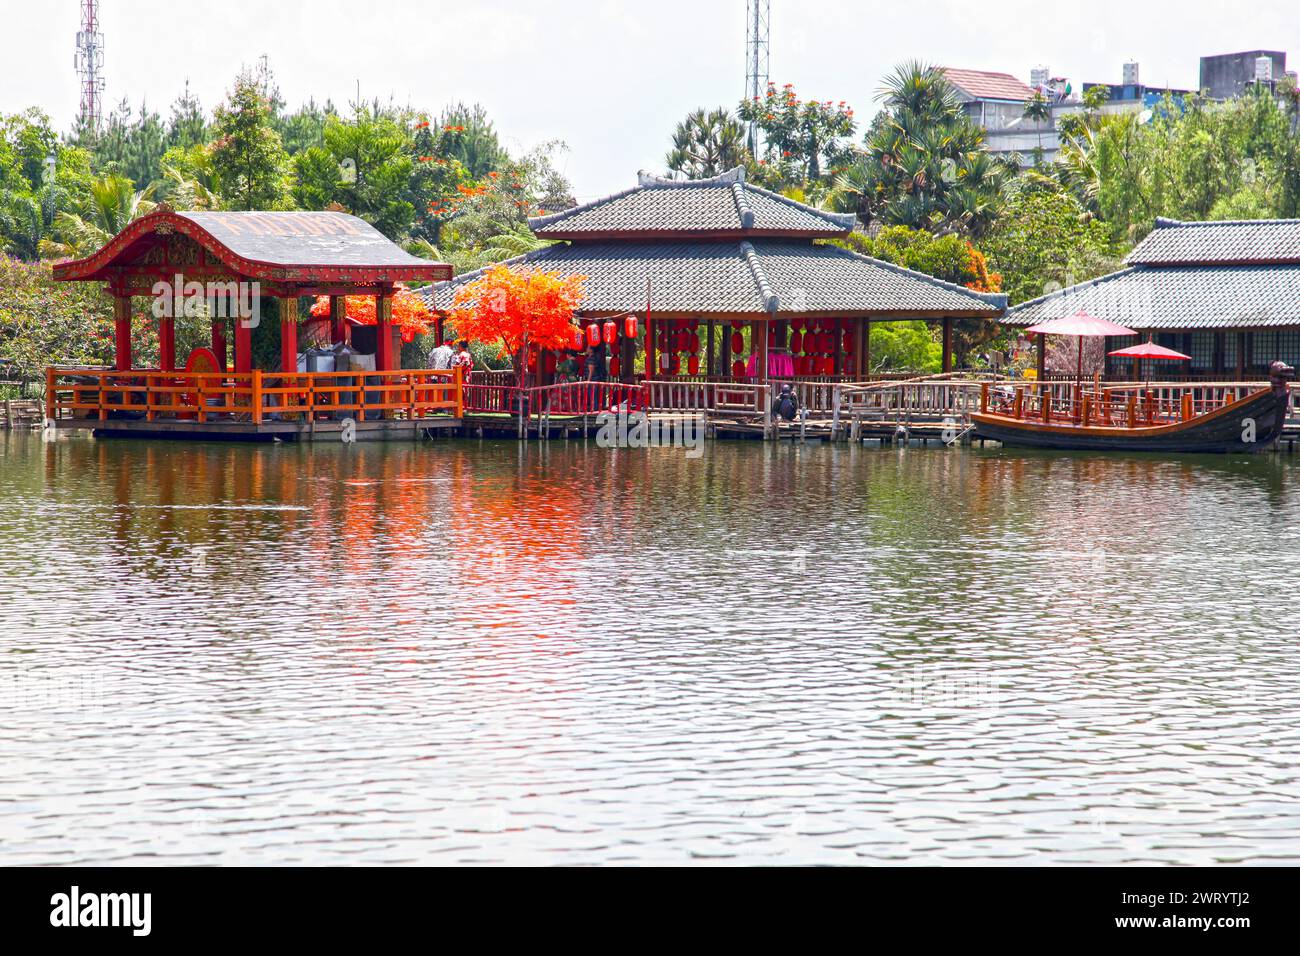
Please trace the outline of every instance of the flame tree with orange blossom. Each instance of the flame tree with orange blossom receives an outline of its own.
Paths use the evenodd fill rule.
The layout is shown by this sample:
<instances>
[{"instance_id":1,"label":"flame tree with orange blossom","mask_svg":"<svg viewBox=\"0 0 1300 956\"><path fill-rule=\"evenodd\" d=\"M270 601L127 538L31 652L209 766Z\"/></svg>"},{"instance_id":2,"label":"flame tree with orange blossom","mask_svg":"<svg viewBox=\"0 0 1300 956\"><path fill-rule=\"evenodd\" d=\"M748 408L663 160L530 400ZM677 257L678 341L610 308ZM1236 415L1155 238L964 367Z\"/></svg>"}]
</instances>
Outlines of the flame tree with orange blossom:
<instances>
[{"instance_id":1,"label":"flame tree with orange blossom","mask_svg":"<svg viewBox=\"0 0 1300 956\"><path fill-rule=\"evenodd\" d=\"M527 349L571 349L573 341L573 318L583 299L586 277L580 275L568 276L526 267L515 267L499 264L488 268L480 278L459 288L449 311L451 321L460 336L477 342L500 345L500 354L510 358L517 382L525 384Z\"/></svg>"}]
</instances>

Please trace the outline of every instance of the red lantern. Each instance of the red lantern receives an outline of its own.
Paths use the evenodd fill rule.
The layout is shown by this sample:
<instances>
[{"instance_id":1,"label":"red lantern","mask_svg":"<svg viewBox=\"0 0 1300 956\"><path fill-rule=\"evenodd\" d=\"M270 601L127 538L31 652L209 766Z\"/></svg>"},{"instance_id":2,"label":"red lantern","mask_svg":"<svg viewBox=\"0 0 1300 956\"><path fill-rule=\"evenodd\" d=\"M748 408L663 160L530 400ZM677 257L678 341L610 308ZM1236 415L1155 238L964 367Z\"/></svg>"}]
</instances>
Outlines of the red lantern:
<instances>
[{"instance_id":1,"label":"red lantern","mask_svg":"<svg viewBox=\"0 0 1300 956\"><path fill-rule=\"evenodd\" d=\"M833 375L835 363L833 357L828 356L822 359L822 367L824 375Z\"/></svg>"},{"instance_id":2,"label":"red lantern","mask_svg":"<svg viewBox=\"0 0 1300 956\"><path fill-rule=\"evenodd\" d=\"M689 356L688 365L688 371L690 375L694 376L699 374L700 361L698 356L694 354Z\"/></svg>"},{"instance_id":3,"label":"red lantern","mask_svg":"<svg viewBox=\"0 0 1300 956\"><path fill-rule=\"evenodd\" d=\"M628 315L624 320L624 333L626 338L635 339L638 337L638 324L636 315Z\"/></svg>"},{"instance_id":4,"label":"red lantern","mask_svg":"<svg viewBox=\"0 0 1300 956\"><path fill-rule=\"evenodd\" d=\"M803 338L802 333L796 330L791 333L789 343L789 348L792 353L801 351L802 349Z\"/></svg>"},{"instance_id":5,"label":"red lantern","mask_svg":"<svg viewBox=\"0 0 1300 956\"><path fill-rule=\"evenodd\" d=\"M601 341L601 334L599 326L595 323L591 323L587 329L587 341L590 346L594 347L599 345Z\"/></svg>"},{"instance_id":6,"label":"red lantern","mask_svg":"<svg viewBox=\"0 0 1300 956\"><path fill-rule=\"evenodd\" d=\"M745 375L745 363L739 359L734 361L732 367L732 376L735 378L743 378Z\"/></svg>"},{"instance_id":7,"label":"red lantern","mask_svg":"<svg viewBox=\"0 0 1300 956\"><path fill-rule=\"evenodd\" d=\"M744 351L744 341L743 334L738 331L733 331L731 338L731 349L733 353L739 353Z\"/></svg>"},{"instance_id":8,"label":"red lantern","mask_svg":"<svg viewBox=\"0 0 1300 956\"><path fill-rule=\"evenodd\" d=\"M582 329L576 326L573 330L573 349L577 351L583 350L585 339Z\"/></svg>"},{"instance_id":9,"label":"red lantern","mask_svg":"<svg viewBox=\"0 0 1300 956\"><path fill-rule=\"evenodd\" d=\"M607 320L603 325L603 338L606 344L612 345L615 343L617 335L617 324L612 320Z\"/></svg>"},{"instance_id":10,"label":"red lantern","mask_svg":"<svg viewBox=\"0 0 1300 956\"><path fill-rule=\"evenodd\" d=\"M671 374L676 375L680 373L681 365L680 357L674 354L671 359Z\"/></svg>"},{"instance_id":11,"label":"red lantern","mask_svg":"<svg viewBox=\"0 0 1300 956\"><path fill-rule=\"evenodd\" d=\"M609 374L611 378L618 379L620 372L620 363L618 357L617 356L610 358L609 367Z\"/></svg>"},{"instance_id":12,"label":"red lantern","mask_svg":"<svg viewBox=\"0 0 1300 956\"><path fill-rule=\"evenodd\" d=\"M739 330L743 329L744 325L743 321L739 320L734 320L730 323L733 330Z\"/></svg>"}]
</instances>

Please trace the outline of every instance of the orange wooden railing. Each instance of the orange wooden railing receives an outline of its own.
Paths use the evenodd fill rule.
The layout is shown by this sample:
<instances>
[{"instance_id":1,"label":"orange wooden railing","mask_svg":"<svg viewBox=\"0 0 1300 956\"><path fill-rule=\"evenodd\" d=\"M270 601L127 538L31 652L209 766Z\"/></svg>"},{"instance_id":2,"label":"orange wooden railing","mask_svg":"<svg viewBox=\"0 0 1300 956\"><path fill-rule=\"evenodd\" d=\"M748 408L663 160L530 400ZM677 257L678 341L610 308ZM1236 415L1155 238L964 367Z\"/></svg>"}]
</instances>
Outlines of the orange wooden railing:
<instances>
[{"instance_id":1,"label":"orange wooden railing","mask_svg":"<svg viewBox=\"0 0 1300 956\"><path fill-rule=\"evenodd\" d=\"M1248 385L1216 386L1197 389L1150 388L1138 385L1090 390L1075 386L1065 389L1037 385L991 388L989 383L982 383L980 397L980 410L1021 420L1132 428L1181 423L1222 408L1259 389Z\"/></svg>"},{"instance_id":2,"label":"orange wooden railing","mask_svg":"<svg viewBox=\"0 0 1300 956\"><path fill-rule=\"evenodd\" d=\"M439 413L459 418L464 413L460 370L409 370L386 372L352 371L284 373L255 370L249 373L133 371L68 368L49 368L46 379L46 414L48 419L133 419L149 421L241 421L259 425L273 416L281 420L312 420L339 414L362 421L384 418L416 419Z\"/></svg>"}]
</instances>

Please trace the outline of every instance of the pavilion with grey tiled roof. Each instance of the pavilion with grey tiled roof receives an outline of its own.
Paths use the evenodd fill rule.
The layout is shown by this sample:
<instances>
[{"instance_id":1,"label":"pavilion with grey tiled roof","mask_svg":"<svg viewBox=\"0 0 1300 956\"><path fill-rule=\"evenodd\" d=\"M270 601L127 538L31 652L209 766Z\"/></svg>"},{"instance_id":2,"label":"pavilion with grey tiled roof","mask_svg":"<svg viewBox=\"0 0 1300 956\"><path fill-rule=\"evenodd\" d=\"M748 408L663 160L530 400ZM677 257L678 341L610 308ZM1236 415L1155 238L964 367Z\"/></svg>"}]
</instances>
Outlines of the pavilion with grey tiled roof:
<instances>
[{"instance_id":1,"label":"pavilion with grey tiled roof","mask_svg":"<svg viewBox=\"0 0 1300 956\"><path fill-rule=\"evenodd\" d=\"M1023 327L1081 310L1122 325L1193 357L1190 372L1194 377L1262 377L1273 360L1300 363L1300 220L1185 222L1160 218L1152 231L1128 256L1123 270L1025 302L1009 310L1004 322ZM1159 375L1186 373L1186 368L1160 362ZM1107 350L1133 343L1131 339L1115 338ZM1113 360L1117 373L1130 366Z\"/></svg>"},{"instance_id":2,"label":"pavilion with grey tiled roof","mask_svg":"<svg viewBox=\"0 0 1300 956\"><path fill-rule=\"evenodd\" d=\"M656 324L696 322L708 328L707 342L714 342L713 328L722 323L743 324L772 334L750 336L760 354L793 344L792 325L832 323L849 333L826 358L839 378L863 378L869 367L867 322L919 318L943 324L945 367L951 367L951 327L957 317L999 317L1005 309L1005 295L978 292L815 240L845 237L853 230L855 216L825 212L749 184L740 168L713 178L689 181L668 180L641 174L635 188L561 212L528 221L536 236L558 242L507 262L586 278L582 317L602 317L649 313ZM481 276L480 270L427 289L423 295L441 312L449 310L458 287ZM729 335L720 334L720 354L709 344L700 372L725 377L732 366ZM663 370L654 357L659 336L646 332L648 367Z\"/></svg>"}]
</instances>

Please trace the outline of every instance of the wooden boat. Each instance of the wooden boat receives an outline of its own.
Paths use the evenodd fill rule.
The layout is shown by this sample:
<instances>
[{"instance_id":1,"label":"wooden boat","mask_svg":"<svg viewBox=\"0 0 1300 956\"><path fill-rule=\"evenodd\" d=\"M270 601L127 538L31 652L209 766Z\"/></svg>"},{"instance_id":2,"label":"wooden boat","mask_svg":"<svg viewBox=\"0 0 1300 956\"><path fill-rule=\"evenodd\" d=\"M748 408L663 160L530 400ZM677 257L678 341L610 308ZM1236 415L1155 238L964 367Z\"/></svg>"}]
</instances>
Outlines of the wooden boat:
<instances>
[{"instance_id":1,"label":"wooden boat","mask_svg":"<svg viewBox=\"0 0 1300 956\"><path fill-rule=\"evenodd\" d=\"M1257 453L1271 448L1281 434L1289 404L1289 388L1295 374L1291 367L1275 361L1270 368L1270 385L1224 404L1197 403L1189 390L1177 404L1157 401L1152 391L1136 387L1088 392L1076 387L1066 398L1054 397L1048 386L1016 386L1014 394L990 402L987 384L982 391L980 412L971 413L976 436L1008 445L1063 450L1128 451L1179 453Z\"/></svg>"}]
</instances>

